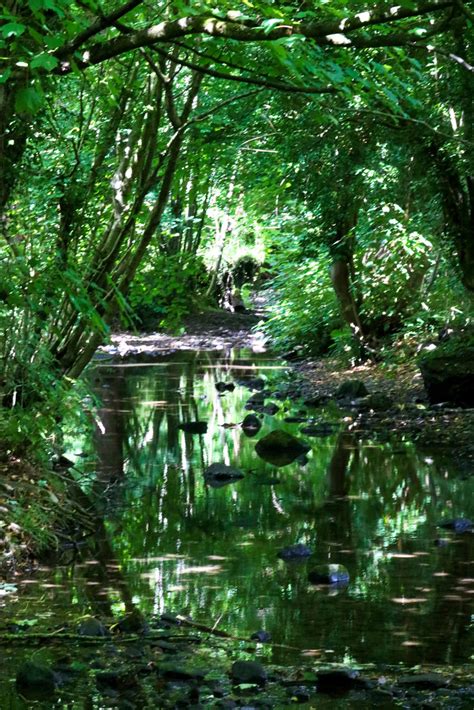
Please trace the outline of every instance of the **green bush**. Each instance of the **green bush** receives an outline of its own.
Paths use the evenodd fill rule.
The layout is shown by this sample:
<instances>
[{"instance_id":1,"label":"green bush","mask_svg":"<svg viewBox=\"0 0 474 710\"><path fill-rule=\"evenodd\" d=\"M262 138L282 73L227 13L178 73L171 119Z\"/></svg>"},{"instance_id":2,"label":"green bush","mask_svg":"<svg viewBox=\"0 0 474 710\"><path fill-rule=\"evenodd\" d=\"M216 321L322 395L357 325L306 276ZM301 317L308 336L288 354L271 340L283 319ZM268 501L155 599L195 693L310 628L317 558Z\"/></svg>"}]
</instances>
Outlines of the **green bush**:
<instances>
[{"instance_id":1,"label":"green bush","mask_svg":"<svg viewBox=\"0 0 474 710\"><path fill-rule=\"evenodd\" d=\"M202 299L208 280L207 273L203 260L196 255L179 254L171 256L157 256L147 262L137 275L131 287L128 299L133 316L141 327L148 329L163 328L173 330L178 328L184 316L190 313L195 305Z\"/></svg>"}]
</instances>

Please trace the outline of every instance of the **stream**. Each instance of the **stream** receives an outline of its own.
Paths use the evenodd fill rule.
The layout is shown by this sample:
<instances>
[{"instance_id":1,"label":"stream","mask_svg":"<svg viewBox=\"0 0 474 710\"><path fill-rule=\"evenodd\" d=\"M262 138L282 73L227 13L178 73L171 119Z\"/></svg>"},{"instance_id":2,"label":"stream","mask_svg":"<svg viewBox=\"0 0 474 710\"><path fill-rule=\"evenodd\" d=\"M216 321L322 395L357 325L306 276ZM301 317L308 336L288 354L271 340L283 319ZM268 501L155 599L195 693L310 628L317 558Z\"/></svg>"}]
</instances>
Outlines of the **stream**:
<instances>
[{"instance_id":1,"label":"stream","mask_svg":"<svg viewBox=\"0 0 474 710\"><path fill-rule=\"evenodd\" d=\"M448 452L420 450L409 440L395 444L356 440L343 424L325 436L306 437L299 432L302 423L285 423L284 418L298 413L320 421L340 422L345 415L333 404L318 409L271 398L281 409L275 416L263 415L260 433L247 437L240 427L251 390L239 383L234 390L220 395L215 386L218 381L241 383L245 378L261 376L274 393L286 376L286 367L268 355L230 349L224 356L215 352L178 352L146 362L97 362L87 374L99 402L94 434L72 421L66 428L66 451L103 521L95 539L75 550L65 550L57 564L43 565L34 573L22 575L0 589L1 617L17 633L73 627L86 613L109 621L137 608L149 619L176 613L245 639L262 628L271 634L274 645L259 644L256 654L265 662L287 665L311 661L390 664L463 664L472 660L474 623L474 534L455 535L436 526L444 517L474 518L474 480L455 468ZM274 428L281 428L311 443L306 465L296 461L281 468L264 461L255 452L255 442ZM309 584L307 572L317 564L342 563L350 573L350 584L342 589ZM237 466L245 477L222 487L206 486L202 472L213 462ZM302 562L285 562L276 556L280 549L298 542L310 546L314 555ZM207 433L196 436L178 429L180 422L207 421ZM8 651L7 668L12 668L29 655L27 648Z\"/></svg>"}]
</instances>

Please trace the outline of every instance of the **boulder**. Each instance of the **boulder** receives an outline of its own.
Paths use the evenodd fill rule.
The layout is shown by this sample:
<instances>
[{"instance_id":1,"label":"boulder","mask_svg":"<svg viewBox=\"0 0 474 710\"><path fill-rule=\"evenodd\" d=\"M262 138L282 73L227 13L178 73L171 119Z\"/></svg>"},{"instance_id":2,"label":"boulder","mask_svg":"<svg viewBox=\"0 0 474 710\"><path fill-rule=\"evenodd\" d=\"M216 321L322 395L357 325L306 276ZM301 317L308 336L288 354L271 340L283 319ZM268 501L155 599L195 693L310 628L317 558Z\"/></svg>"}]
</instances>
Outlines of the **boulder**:
<instances>
[{"instance_id":1,"label":"boulder","mask_svg":"<svg viewBox=\"0 0 474 710\"><path fill-rule=\"evenodd\" d=\"M245 410L252 410L259 411L263 408L265 396L263 392L257 392L251 396L247 401L245 405Z\"/></svg>"},{"instance_id":2,"label":"boulder","mask_svg":"<svg viewBox=\"0 0 474 710\"><path fill-rule=\"evenodd\" d=\"M337 564L330 564L328 565L323 565L310 571L308 575L308 579L312 584L321 585L347 585L350 579L348 570L343 565Z\"/></svg>"},{"instance_id":3,"label":"boulder","mask_svg":"<svg viewBox=\"0 0 474 710\"><path fill-rule=\"evenodd\" d=\"M140 634L148 631L148 624L142 613L137 608L129 613L121 617L116 624L115 627L120 633L127 634Z\"/></svg>"},{"instance_id":4,"label":"boulder","mask_svg":"<svg viewBox=\"0 0 474 710\"><path fill-rule=\"evenodd\" d=\"M276 466L284 466L291 463L300 456L310 450L310 446L288 433L282 430L274 430L258 441L255 447L256 453L264 460Z\"/></svg>"},{"instance_id":5,"label":"boulder","mask_svg":"<svg viewBox=\"0 0 474 710\"><path fill-rule=\"evenodd\" d=\"M101 621L96 618L92 617L88 617L82 620L78 627L78 633L79 635L100 637L104 637L109 635L107 628L103 625Z\"/></svg>"},{"instance_id":6,"label":"boulder","mask_svg":"<svg viewBox=\"0 0 474 710\"><path fill-rule=\"evenodd\" d=\"M187 422L179 424L178 428L187 433L194 434L203 434L207 432L207 426L208 428L207 422L194 421L196 422Z\"/></svg>"},{"instance_id":7,"label":"boulder","mask_svg":"<svg viewBox=\"0 0 474 710\"><path fill-rule=\"evenodd\" d=\"M284 548L278 552L277 556L281 559L286 561L306 559L313 554L313 550L306 545L299 543Z\"/></svg>"},{"instance_id":8,"label":"boulder","mask_svg":"<svg viewBox=\"0 0 474 710\"><path fill-rule=\"evenodd\" d=\"M335 394L336 398L341 399L350 399L350 400L359 398L364 397L369 394L367 389L364 383L360 380L354 379L350 379L342 383L338 388Z\"/></svg>"},{"instance_id":9,"label":"boulder","mask_svg":"<svg viewBox=\"0 0 474 710\"><path fill-rule=\"evenodd\" d=\"M212 487L221 487L241 479L245 476L240 470L222 463L213 463L204 472L205 482Z\"/></svg>"},{"instance_id":10,"label":"boulder","mask_svg":"<svg viewBox=\"0 0 474 710\"><path fill-rule=\"evenodd\" d=\"M460 407L474 407L474 345L465 345L457 340L454 344L450 342L445 346L440 347L421 357L418 364L422 375L426 392L430 403L434 404L448 402Z\"/></svg>"},{"instance_id":11,"label":"boulder","mask_svg":"<svg viewBox=\"0 0 474 710\"><path fill-rule=\"evenodd\" d=\"M234 684L247 683L254 683L258 685L264 685L267 680L267 674L265 669L259 662L253 661L237 661L233 663L231 670L231 674Z\"/></svg>"},{"instance_id":12,"label":"boulder","mask_svg":"<svg viewBox=\"0 0 474 710\"><path fill-rule=\"evenodd\" d=\"M30 699L40 699L50 696L54 693L56 685L56 677L53 671L47 666L35 661L27 661L20 666L16 676L16 685L19 692Z\"/></svg>"},{"instance_id":13,"label":"boulder","mask_svg":"<svg viewBox=\"0 0 474 710\"><path fill-rule=\"evenodd\" d=\"M254 414L248 414L242 422L241 426L245 434L250 437L255 435L260 429L262 425L260 419Z\"/></svg>"}]
</instances>

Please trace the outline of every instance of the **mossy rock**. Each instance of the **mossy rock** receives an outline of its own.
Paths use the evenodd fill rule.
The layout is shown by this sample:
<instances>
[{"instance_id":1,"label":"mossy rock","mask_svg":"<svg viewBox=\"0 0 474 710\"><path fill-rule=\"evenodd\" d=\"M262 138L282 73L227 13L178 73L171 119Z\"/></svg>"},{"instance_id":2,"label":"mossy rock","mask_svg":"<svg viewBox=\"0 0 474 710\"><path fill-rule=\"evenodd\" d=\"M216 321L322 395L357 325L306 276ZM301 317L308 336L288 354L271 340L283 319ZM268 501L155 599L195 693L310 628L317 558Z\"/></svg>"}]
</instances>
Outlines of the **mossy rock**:
<instances>
[{"instance_id":1,"label":"mossy rock","mask_svg":"<svg viewBox=\"0 0 474 710\"><path fill-rule=\"evenodd\" d=\"M275 466L284 466L291 463L300 456L310 450L310 446L292 435L282 430L274 430L257 442L255 450L259 457Z\"/></svg>"},{"instance_id":2,"label":"mossy rock","mask_svg":"<svg viewBox=\"0 0 474 710\"><path fill-rule=\"evenodd\" d=\"M418 364L422 375L427 396L431 404L435 404L443 402L448 402L460 407L474 407L474 346L470 341L464 346L457 341L453 344L449 343L445 346L441 346L424 355L419 359Z\"/></svg>"},{"instance_id":3,"label":"mossy rock","mask_svg":"<svg viewBox=\"0 0 474 710\"><path fill-rule=\"evenodd\" d=\"M351 379L344 382L339 386L335 394L336 398L341 399L354 399L364 397L368 395L369 393L364 383L360 380L355 379Z\"/></svg>"}]
</instances>

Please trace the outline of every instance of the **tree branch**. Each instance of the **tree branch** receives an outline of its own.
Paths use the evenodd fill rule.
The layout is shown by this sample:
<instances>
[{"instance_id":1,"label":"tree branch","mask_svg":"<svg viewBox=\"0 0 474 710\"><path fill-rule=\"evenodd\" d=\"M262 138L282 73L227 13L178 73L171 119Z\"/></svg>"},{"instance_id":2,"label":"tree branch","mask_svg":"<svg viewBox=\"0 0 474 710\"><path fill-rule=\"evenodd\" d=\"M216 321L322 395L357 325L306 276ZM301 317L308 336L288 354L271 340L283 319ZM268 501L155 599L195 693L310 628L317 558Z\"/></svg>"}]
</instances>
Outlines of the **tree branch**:
<instances>
[{"instance_id":1,"label":"tree branch","mask_svg":"<svg viewBox=\"0 0 474 710\"><path fill-rule=\"evenodd\" d=\"M244 42L267 42L296 35L312 40L322 46L366 48L365 47L397 46L412 39L410 33L405 33L405 39L400 35L382 35L349 38L349 33L376 25L387 25L409 18L427 15L453 7L454 0L436 0L432 2L420 2L414 9L397 6L381 10L366 11L341 20L307 23L282 22L269 30L262 26L258 20L248 21L244 24L230 19L221 20L211 16L200 15L183 17L177 20L165 21L147 28L116 37L102 43L93 44L75 62L76 68L83 69L136 49L170 41L192 35L201 35ZM56 73L65 74L72 70L71 63L73 59L71 49L62 47L53 55L62 61ZM77 47L78 37L68 45ZM109 25L113 23L114 19L109 21Z\"/></svg>"}]
</instances>

